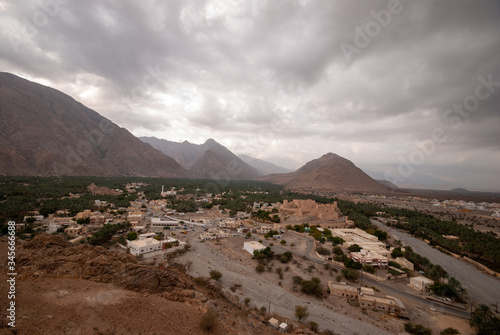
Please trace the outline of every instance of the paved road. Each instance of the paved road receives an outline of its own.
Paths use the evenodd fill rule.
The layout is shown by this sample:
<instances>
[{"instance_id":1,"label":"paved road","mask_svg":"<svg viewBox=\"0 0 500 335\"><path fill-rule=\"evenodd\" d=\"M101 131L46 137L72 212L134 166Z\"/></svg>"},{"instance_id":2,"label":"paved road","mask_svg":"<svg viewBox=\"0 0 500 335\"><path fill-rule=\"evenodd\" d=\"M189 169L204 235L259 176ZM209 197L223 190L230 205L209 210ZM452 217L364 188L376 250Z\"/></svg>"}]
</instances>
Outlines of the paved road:
<instances>
[{"instance_id":1,"label":"paved road","mask_svg":"<svg viewBox=\"0 0 500 335\"><path fill-rule=\"evenodd\" d=\"M397 229L387 226L376 220L371 220L371 222L399 239L405 244L411 246L414 251L429 259L432 263L441 265L448 273L450 277L455 277L461 282L463 287L468 291L469 296L473 299L475 304L487 304L491 305L500 302L500 280L491 277L481 272L470 264L443 253L431 247L425 242Z\"/></svg>"},{"instance_id":2,"label":"paved road","mask_svg":"<svg viewBox=\"0 0 500 335\"><path fill-rule=\"evenodd\" d=\"M461 311L457 309L448 307L444 305L434 303L419 296L402 291L392 286L364 276L362 279L364 284L369 284L370 286L374 286L392 295L405 298L417 302L425 304L441 312L464 318L469 318L471 314L467 311ZM299 236L307 241L307 247L305 252L297 252L293 250L289 250L293 253L302 256L304 256L308 259L318 264L322 265L326 264L338 270L342 270L343 268L331 262L319 259L313 250L314 241L311 237ZM272 249L277 253L282 253L288 250L276 244Z\"/></svg>"}]
</instances>

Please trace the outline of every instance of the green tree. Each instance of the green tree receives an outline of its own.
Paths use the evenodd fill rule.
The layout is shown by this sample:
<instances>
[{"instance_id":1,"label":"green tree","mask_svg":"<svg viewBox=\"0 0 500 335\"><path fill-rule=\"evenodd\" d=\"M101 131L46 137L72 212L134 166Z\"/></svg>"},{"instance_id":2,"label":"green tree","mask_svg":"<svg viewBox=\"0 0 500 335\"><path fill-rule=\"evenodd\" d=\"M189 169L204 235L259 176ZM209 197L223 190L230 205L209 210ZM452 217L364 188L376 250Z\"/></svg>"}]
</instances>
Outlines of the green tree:
<instances>
[{"instance_id":1,"label":"green tree","mask_svg":"<svg viewBox=\"0 0 500 335\"><path fill-rule=\"evenodd\" d=\"M373 234L374 236L378 237L379 240L383 241L387 240L387 232L380 230L377 229Z\"/></svg>"},{"instance_id":2,"label":"green tree","mask_svg":"<svg viewBox=\"0 0 500 335\"><path fill-rule=\"evenodd\" d=\"M310 295L314 295L318 297L321 297L323 293L320 283L321 283L320 279L316 277L314 277L310 280L302 280L301 283L302 286L301 289L302 292Z\"/></svg>"},{"instance_id":3,"label":"green tree","mask_svg":"<svg viewBox=\"0 0 500 335\"><path fill-rule=\"evenodd\" d=\"M301 320L307 318L309 315L308 307L306 306L302 306L299 305L295 306L295 317L299 320L297 321L301 322Z\"/></svg>"},{"instance_id":4,"label":"green tree","mask_svg":"<svg viewBox=\"0 0 500 335\"><path fill-rule=\"evenodd\" d=\"M495 316L489 306L481 304L475 310L470 321L470 325L476 330L478 335L487 335L489 330L500 329L500 319Z\"/></svg>"},{"instance_id":5,"label":"green tree","mask_svg":"<svg viewBox=\"0 0 500 335\"><path fill-rule=\"evenodd\" d=\"M396 258L405 256L404 255L404 253L402 251L400 247L398 247L394 249L391 253L391 257L395 259Z\"/></svg>"},{"instance_id":6,"label":"green tree","mask_svg":"<svg viewBox=\"0 0 500 335\"><path fill-rule=\"evenodd\" d=\"M126 238L128 239L126 240L131 240L129 241L136 240L138 237L138 233L134 231L128 233Z\"/></svg>"},{"instance_id":7,"label":"green tree","mask_svg":"<svg viewBox=\"0 0 500 335\"><path fill-rule=\"evenodd\" d=\"M359 275L357 272L347 268L345 268L342 270L342 274L348 281L352 281L354 282L358 280L359 279Z\"/></svg>"},{"instance_id":8,"label":"green tree","mask_svg":"<svg viewBox=\"0 0 500 335\"><path fill-rule=\"evenodd\" d=\"M354 244L350 246L349 245L348 250L351 252L358 252L362 249L361 248L359 245L355 244Z\"/></svg>"}]
</instances>

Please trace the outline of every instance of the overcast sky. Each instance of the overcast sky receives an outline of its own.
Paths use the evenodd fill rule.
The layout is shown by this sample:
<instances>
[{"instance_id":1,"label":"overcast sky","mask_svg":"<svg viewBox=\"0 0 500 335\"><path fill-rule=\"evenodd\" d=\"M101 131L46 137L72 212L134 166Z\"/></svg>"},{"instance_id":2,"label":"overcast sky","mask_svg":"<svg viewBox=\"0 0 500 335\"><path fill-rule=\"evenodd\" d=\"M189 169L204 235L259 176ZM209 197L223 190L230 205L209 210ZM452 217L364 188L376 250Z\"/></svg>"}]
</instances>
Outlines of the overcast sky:
<instances>
[{"instance_id":1,"label":"overcast sky","mask_svg":"<svg viewBox=\"0 0 500 335\"><path fill-rule=\"evenodd\" d=\"M333 152L380 173L398 183L407 183L417 176L433 178L457 186L473 189L500 190L500 1L494 1L280 1L104 1L50 0L12 1L0 0L0 69L61 90L136 135L197 143L213 138L234 152L272 161L286 167L295 168L328 152Z\"/></svg>"}]
</instances>

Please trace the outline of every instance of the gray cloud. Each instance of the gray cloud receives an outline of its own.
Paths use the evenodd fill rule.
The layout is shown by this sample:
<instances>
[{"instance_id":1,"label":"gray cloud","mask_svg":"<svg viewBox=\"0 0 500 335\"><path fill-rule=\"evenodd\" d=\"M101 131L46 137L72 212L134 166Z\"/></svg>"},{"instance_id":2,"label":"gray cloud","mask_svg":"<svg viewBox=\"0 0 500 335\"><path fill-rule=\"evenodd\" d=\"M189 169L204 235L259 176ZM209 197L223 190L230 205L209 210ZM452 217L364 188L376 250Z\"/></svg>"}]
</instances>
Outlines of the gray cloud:
<instances>
[{"instance_id":1,"label":"gray cloud","mask_svg":"<svg viewBox=\"0 0 500 335\"><path fill-rule=\"evenodd\" d=\"M500 4L495 0L478 2L462 1L448 2L402 0L391 15L390 1L190 1L36 1L0 0L0 66L3 71L12 72L61 90L136 134L196 142L213 137L237 152L282 161L308 161L331 150L362 165L397 166L400 155L408 155L417 148L417 142L432 138L433 129L441 128L449 140L437 144L435 152L418 168L421 173L440 175L447 169L457 185L462 185L463 175L477 169L484 172L468 187L500 189L500 183L495 171L476 166L478 161L499 166L500 86L493 87L494 92L457 125L457 113L447 114L454 104L463 104L467 97L473 95L481 77L500 82L500 44L498 40ZM356 48L356 52L346 57L342 44ZM360 43L360 30L365 32L364 45Z\"/></svg>"}]
</instances>

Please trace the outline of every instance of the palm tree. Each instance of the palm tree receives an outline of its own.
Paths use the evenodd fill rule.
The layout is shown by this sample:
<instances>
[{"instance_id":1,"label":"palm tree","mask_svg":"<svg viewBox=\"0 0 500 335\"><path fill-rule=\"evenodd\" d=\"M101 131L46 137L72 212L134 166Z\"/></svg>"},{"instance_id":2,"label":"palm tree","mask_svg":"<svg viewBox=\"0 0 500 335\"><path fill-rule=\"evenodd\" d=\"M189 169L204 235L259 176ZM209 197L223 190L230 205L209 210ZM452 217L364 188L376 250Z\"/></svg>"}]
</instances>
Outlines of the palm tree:
<instances>
[{"instance_id":1,"label":"palm tree","mask_svg":"<svg viewBox=\"0 0 500 335\"><path fill-rule=\"evenodd\" d=\"M494 316L489 306L481 304L475 310L470 321L470 325L478 332L478 335L485 334L485 330L487 329L489 323L493 320Z\"/></svg>"}]
</instances>

